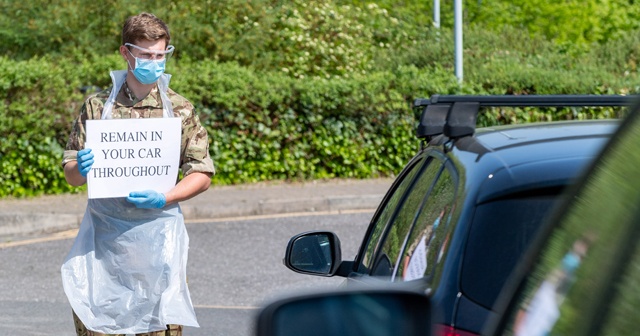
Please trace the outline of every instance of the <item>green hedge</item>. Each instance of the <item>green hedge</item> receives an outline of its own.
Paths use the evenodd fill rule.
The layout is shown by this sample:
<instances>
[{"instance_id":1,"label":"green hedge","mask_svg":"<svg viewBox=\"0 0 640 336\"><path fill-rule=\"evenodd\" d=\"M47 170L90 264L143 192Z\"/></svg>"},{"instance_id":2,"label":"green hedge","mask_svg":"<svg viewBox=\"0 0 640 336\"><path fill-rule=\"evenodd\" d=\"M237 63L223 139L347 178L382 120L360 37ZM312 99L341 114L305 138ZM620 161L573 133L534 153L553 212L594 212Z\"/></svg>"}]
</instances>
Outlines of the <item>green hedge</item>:
<instances>
[{"instance_id":1,"label":"green hedge","mask_svg":"<svg viewBox=\"0 0 640 336\"><path fill-rule=\"evenodd\" d=\"M326 80L321 79L297 80L277 74L259 74L240 67L228 65L213 67L201 64L196 66L199 86L210 88L196 98L207 106L201 109L201 118L213 141L212 152L218 166L218 181L224 183L249 182L262 180L346 177L360 178L393 174L418 146L412 134L414 120L404 95L399 93L387 76L379 74L354 79ZM188 83L175 81L176 89L184 87L183 93L191 91Z\"/></svg>"},{"instance_id":2,"label":"green hedge","mask_svg":"<svg viewBox=\"0 0 640 336\"><path fill-rule=\"evenodd\" d=\"M211 138L211 153L219 171L213 183L224 184L271 180L343 177L363 178L379 176L391 176L398 172L419 146L414 136L415 118L410 108L412 99L436 93L446 94L463 92L451 74L441 69L427 70L407 66L395 72L377 73L350 79L330 80L317 79L299 80L278 74L258 73L237 65L199 62L191 64L175 64L173 87L191 99L197 106L199 115ZM12 69L24 75L24 79L3 87L4 101L12 103L1 105L0 132L8 136L0 147L0 196L19 196L76 191L65 184L59 163L71 123L76 116L82 97L76 88L86 81L88 74L82 67L60 70L61 63L39 58L27 64L21 62L13 63L4 59L0 71L11 75ZM507 114L502 111L496 111L480 119L483 124L494 124L545 120L548 115L517 111ZM549 78L532 76L526 87L537 87L536 81L547 82ZM467 93L487 93L478 85L469 85ZM600 86L594 86L588 93L601 91ZM39 74L37 69L49 69L46 74ZM103 79L101 86L109 85Z\"/></svg>"}]
</instances>

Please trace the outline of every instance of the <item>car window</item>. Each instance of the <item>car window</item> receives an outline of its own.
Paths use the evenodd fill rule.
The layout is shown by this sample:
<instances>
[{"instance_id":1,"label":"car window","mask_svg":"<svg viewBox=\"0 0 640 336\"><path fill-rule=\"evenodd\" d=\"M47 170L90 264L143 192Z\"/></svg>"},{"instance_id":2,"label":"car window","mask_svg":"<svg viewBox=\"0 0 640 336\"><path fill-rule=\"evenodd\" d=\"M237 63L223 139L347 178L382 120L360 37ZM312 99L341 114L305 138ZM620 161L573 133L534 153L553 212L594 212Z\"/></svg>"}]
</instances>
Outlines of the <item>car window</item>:
<instances>
[{"instance_id":1,"label":"car window","mask_svg":"<svg viewBox=\"0 0 640 336\"><path fill-rule=\"evenodd\" d=\"M443 169L436 183L425 200L423 205L418 209L417 218L407 241L404 246L404 252L400 257L396 266L395 279L408 281L420 278L431 274L440 260L444 246L444 242L449 233L450 216L456 188L454 179L448 169Z\"/></svg>"},{"instance_id":2,"label":"car window","mask_svg":"<svg viewBox=\"0 0 640 336\"><path fill-rule=\"evenodd\" d=\"M387 197L382 209L375 219L369 232L360 263L358 266L358 272L363 273L368 273L373 268L373 264L375 260L375 253L391 217L392 217L399 204L403 203L403 197L407 191L411 188L413 180L423 166L423 164L427 158L423 156L408 165L403 174L398 178L402 179L397 183L397 187L393 190L392 194Z\"/></svg>"},{"instance_id":3,"label":"car window","mask_svg":"<svg viewBox=\"0 0 640 336\"><path fill-rule=\"evenodd\" d=\"M557 198L560 189L547 190L547 195L511 197L485 203L477 206L467 241L465 256L463 260L461 282L462 292L474 301L488 308L492 306L506 280L532 239ZM536 193L529 191L527 195Z\"/></svg>"},{"instance_id":4,"label":"car window","mask_svg":"<svg viewBox=\"0 0 640 336\"><path fill-rule=\"evenodd\" d=\"M510 309L504 334L525 335L549 334L568 335L635 335L640 314L637 308L640 301L640 287L638 245L640 226L640 179L637 174L640 164L640 120L636 114L614 139L587 178L568 209L551 232L535 260L533 268L516 294L515 303Z\"/></svg>"},{"instance_id":5,"label":"car window","mask_svg":"<svg viewBox=\"0 0 640 336\"><path fill-rule=\"evenodd\" d=\"M443 167L440 161L436 160L432 160L432 162L425 167L420 175L416 180L412 188L408 193L404 202L400 204L389 228L381 248L377 253L379 262L375 264L371 275L391 277L399 262L399 255L406 243L406 239L415 220L420 211L423 207L431 189Z\"/></svg>"}]
</instances>

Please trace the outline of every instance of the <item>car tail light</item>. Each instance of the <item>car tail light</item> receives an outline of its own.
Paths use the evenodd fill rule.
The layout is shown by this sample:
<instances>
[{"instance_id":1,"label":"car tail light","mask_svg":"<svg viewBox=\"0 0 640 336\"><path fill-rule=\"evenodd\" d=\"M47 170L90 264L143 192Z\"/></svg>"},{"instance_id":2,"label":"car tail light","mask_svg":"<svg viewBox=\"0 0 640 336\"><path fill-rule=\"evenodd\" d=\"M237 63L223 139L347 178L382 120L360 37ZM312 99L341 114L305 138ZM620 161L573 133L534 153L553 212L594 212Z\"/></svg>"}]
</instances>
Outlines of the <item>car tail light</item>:
<instances>
[{"instance_id":1,"label":"car tail light","mask_svg":"<svg viewBox=\"0 0 640 336\"><path fill-rule=\"evenodd\" d=\"M459 330L451 326L445 325L435 325L434 328L434 335L437 336L478 336L479 334L469 332L465 331Z\"/></svg>"}]
</instances>

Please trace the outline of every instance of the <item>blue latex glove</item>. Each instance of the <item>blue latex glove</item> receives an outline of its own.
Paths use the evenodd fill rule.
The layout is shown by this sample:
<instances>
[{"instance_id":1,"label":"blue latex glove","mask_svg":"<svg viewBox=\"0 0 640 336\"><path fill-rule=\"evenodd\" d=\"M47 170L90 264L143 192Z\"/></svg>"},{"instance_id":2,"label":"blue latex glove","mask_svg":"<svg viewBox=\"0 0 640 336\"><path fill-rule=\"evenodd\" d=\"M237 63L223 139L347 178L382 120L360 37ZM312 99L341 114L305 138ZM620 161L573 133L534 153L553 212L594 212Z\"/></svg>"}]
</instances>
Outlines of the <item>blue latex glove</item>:
<instances>
[{"instance_id":1,"label":"blue latex glove","mask_svg":"<svg viewBox=\"0 0 640 336\"><path fill-rule=\"evenodd\" d=\"M164 194L151 190L145 190L147 191L131 192L126 200L136 205L137 208L143 208L147 209L158 208L163 208L166 204L166 199Z\"/></svg>"},{"instance_id":2,"label":"blue latex glove","mask_svg":"<svg viewBox=\"0 0 640 336\"><path fill-rule=\"evenodd\" d=\"M80 173L83 177L86 177L92 166L94 162L94 155L89 148L81 149L77 154L77 166Z\"/></svg>"}]
</instances>

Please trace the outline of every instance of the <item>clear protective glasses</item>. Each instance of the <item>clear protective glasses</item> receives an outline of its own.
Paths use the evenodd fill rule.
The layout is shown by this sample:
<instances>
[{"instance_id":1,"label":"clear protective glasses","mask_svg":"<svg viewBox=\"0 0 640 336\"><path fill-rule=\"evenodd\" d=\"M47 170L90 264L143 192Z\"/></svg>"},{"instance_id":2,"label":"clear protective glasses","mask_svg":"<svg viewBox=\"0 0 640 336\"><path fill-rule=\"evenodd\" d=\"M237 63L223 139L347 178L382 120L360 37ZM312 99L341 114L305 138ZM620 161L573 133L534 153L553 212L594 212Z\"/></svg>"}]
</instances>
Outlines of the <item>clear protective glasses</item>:
<instances>
[{"instance_id":1,"label":"clear protective glasses","mask_svg":"<svg viewBox=\"0 0 640 336\"><path fill-rule=\"evenodd\" d=\"M167 46L166 50L154 50L143 48L133 44L129 43L125 43L125 46L134 48L138 50L138 56L132 54L130 48L129 51L133 57L145 60L168 60L172 55L175 49L173 45Z\"/></svg>"}]
</instances>

